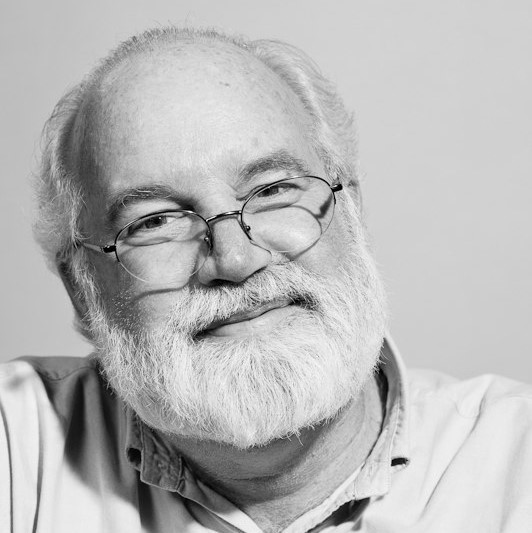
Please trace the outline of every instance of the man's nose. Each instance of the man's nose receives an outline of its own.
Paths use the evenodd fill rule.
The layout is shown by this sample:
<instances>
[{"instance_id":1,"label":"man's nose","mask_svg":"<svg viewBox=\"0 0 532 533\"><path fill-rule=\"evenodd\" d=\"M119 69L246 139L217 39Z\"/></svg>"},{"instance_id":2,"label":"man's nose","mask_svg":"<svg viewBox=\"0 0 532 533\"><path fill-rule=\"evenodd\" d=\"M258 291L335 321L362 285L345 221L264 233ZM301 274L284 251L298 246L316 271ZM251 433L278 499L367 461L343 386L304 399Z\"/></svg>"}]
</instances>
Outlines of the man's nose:
<instances>
[{"instance_id":1,"label":"man's nose","mask_svg":"<svg viewBox=\"0 0 532 533\"><path fill-rule=\"evenodd\" d=\"M248 237L241 226L236 215L229 215L210 222L212 245L212 250L202 267L196 275L197 281L204 285L210 286L225 282L239 283L244 281L258 271L264 268L271 262L272 256L271 252L253 243Z\"/></svg>"}]
</instances>

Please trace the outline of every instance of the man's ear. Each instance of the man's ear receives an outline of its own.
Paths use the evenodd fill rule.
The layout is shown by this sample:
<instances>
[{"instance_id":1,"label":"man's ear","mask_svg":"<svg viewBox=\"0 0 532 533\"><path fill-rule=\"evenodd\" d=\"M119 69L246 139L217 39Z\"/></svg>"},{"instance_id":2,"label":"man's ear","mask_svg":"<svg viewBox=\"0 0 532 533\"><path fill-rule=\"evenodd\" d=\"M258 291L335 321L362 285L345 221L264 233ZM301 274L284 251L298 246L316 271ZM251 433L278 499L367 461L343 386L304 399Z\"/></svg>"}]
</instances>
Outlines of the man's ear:
<instances>
[{"instance_id":1,"label":"man's ear","mask_svg":"<svg viewBox=\"0 0 532 533\"><path fill-rule=\"evenodd\" d=\"M363 212L363 198L361 192L360 182L358 177L352 176L347 179L341 180L341 183L343 183L344 189L357 208L358 212L361 213Z\"/></svg>"},{"instance_id":2,"label":"man's ear","mask_svg":"<svg viewBox=\"0 0 532 533\"><path fill-rule=\"evenodd\" d=\"M345 187L348 193L357 206L361 207L362 201L362 197L361 193L360 184L358 180L352 179L347 182L346 187Z\"/></svg>"},{"instance_id":3,"label":"man's ear","mask_svg":"<svg viewBox=\"0 0 532 533\"><path fill-rule=\"evenodd\" d=\"M82 292L72 273L70 266L66 261L58 261L57 264L58 271L71 301L80 324L83 324L87 314L88 308L82 294Z\"/></svg>"}]
</instances>

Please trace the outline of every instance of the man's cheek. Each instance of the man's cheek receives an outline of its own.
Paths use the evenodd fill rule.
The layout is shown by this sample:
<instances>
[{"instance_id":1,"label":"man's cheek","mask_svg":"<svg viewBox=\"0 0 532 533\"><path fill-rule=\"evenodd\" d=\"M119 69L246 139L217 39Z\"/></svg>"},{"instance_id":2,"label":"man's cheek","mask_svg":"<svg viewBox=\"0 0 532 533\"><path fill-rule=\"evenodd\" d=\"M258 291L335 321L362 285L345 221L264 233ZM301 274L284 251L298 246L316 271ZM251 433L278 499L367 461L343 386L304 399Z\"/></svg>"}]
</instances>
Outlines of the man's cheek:
<instances>
[{"instance_id":1,"label":"man's cheek","mask_svg":"<svg viewBox=\"0 0 532 533\"><path fill-rule=\"evenodd\" d=\"M328 228L331 233L328 232L310 249L298 256L295 262L309 272L327 277L335 273L342 262L342 246L340 240L333 235L332 228Z\"/></svg>"}]
</instances>

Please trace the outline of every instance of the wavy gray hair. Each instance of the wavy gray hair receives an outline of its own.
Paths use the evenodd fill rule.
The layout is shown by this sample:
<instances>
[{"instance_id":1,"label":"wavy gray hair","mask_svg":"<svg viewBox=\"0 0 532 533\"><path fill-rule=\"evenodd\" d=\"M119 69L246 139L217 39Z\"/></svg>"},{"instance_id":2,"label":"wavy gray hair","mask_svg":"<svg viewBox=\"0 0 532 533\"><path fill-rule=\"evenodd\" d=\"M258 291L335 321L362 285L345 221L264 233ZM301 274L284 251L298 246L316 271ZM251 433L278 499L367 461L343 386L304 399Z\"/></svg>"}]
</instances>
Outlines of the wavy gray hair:
<instances>
[{"instance_id":1,"label":"wavy gray hair","mask_svg":"<svg viewBox=\"0 0 532 533\"><path fill-rule=\"evenodd\" d=\"M92 88L98 85L115 67L134 55L151 53L182 42L208 42L217 41L232 44L246 51L261 61L287 83L298 97L311 117L313 130L310 135L315 149L322 160L330 178L338 178L345 184L358 184L355 134L352 115L348 113L333 84L323 76L317 66L304 52L293 46L280 41L268 40L250 41L240 37L229 36L214 30L181 28L170 26L148 30L122 43L98 64L82 81L63 96L55 107L43 130L41 163L34 180L37 200L37 213L34 224L34 234L44 253L50 267L55 271L59 263L70 265L75 244L80 237L79 219L83 204L83 190L78 175L77 148L73 146L72 139L86 96ZM77 267L72 270L79 272L81 257L78 256Z\"/></svg>"}]
</instances>

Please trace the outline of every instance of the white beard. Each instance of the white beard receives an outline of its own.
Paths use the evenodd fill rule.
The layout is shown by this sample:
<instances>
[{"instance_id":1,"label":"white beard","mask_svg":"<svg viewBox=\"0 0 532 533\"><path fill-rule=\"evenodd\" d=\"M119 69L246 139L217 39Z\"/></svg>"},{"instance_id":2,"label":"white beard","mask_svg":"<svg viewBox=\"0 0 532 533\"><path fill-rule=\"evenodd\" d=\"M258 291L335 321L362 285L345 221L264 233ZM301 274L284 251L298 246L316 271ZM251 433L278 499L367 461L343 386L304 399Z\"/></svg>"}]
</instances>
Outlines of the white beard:
<instances>
[{"instance_id":1,"label":"white beard","mask_svg":"<svg viewBox=\"0 0 532 533\"><path fill-rule=\"evenodd\" d=\"M237 286L184 288L166 323L152 330L131 332L110 323L101 307L93 298L89 318L91 333L104 373L112 388L140 417L146 424L164 433L228 444L241 448L265 445L275 439L298 434L302 429L332 418L359 393L376 366L385 330L385 301L383 288L373 260L360 239L347 250L346 268L327 277L308 272L296 262L272 265ZM272 331L246 337L215 340L196 335L213 322L273 300L290 298L299 306L296 312Z\"/></svg>"}]
</instances>

